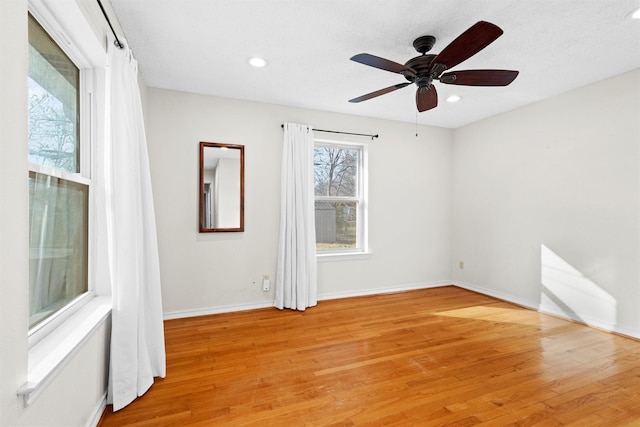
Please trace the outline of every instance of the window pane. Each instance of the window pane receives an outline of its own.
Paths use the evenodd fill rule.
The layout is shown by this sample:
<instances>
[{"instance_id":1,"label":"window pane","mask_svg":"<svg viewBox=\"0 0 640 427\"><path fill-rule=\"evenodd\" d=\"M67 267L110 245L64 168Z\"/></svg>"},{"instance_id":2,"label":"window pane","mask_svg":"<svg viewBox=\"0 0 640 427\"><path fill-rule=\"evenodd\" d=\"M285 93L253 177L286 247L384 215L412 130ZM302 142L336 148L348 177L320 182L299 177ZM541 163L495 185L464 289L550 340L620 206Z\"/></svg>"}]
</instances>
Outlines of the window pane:
<instances>
[{"instance_id":1,"label":"window pane","mask_svg":"<svg viewBox=\"0 0 640 427\"><path fill-rule=\"evenodd\" d=\"M314 150L315 196L333 196L358 197L358 178L359 150L355 149L321 146L315 145Z\"/></svg>"},{"instance_id":2,"label":"window pane","mask_svg":"<svg viewBox=\"0 0 640 427\"><path fill-rule=\"evenodd\" d=\"M29 161L35 163L75 173L79 172L79 119L78 100L79 70L33 18L29 15L29 59L28 74L29 112Z\"/></svg>"},{"instance_id":3,"label":"window pane","mask_svg":"<svg viewBox=\"0 0 640 427\"><path fill-rule=\"evenodd\" d=\"M47 318L79 295L87 291L87 222L88 190L87 186L46 175L29 172L30 244L30 328Z\"/></svg>"},{"instance_id":4,"label":"window pane","mask_svg":"<svg viewBox=\"0 0 640 427\"><path fill-rule=\"evenodd\" d=\"M326 201L315 201L316 248L320 250L349 249L357 249L357 214L358 202Z\"/></svg>"}]
</instances>

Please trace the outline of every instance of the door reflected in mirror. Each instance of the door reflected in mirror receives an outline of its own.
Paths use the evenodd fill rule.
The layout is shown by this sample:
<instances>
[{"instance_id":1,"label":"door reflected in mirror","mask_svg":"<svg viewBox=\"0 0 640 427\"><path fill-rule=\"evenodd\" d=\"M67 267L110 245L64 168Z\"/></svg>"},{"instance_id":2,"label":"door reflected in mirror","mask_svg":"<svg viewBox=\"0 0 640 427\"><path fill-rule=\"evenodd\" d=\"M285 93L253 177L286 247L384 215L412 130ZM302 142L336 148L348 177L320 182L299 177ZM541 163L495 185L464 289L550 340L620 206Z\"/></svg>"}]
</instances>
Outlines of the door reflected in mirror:
<instances>
[{"instance_id":1,"label":"door reflected in mirror","mask_svg":"<svg viewBox=\"0 0 640 427\"><path fill-rule=\"evenodd\" d=\"M244 145L225 144L208 142L200 142L200 171L199 194L200 203L199 216L199 232L225 232L244 231Z\"/></svg>"}]
</instances>

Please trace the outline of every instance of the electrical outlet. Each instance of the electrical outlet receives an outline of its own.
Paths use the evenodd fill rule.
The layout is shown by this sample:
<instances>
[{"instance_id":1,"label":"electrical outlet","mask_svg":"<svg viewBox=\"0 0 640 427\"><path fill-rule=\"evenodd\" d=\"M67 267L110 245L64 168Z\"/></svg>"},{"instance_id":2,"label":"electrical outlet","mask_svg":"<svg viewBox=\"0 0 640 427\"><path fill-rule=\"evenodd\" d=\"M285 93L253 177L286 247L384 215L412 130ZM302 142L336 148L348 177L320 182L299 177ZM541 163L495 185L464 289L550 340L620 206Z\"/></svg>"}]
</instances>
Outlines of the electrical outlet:
<instances>
[{"instance_id":1,"label":"electrical outlet","mask_svg":"<svg viewBox=\"0 0 640 427\"><path fill-rule=\"evenodd\" d=\"M267 274L263 275L262 286L262 290L265 291L269 291L270 289L270 283L269 276L270 275Z\"/></svg>"}]
</instances>

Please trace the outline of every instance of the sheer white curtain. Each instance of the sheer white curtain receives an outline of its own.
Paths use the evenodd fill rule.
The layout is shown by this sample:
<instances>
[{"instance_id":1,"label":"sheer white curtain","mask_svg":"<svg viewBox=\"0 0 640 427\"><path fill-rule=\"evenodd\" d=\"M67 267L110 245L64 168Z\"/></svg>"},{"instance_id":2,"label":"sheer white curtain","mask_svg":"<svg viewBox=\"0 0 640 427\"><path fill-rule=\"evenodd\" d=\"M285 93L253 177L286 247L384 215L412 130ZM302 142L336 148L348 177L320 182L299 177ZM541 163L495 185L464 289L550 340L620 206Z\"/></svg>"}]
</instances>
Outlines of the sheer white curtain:
<instances>
[{"instance_id":1,"label":"sheer white curtain","mask_svg":"<svg viewBox=\"0 0 640 427\"><path fill-rule=\"evenodd\" d=\"M302 311L317 304L317 288L316 265L313 162L314 139L312 127L293 123L285 123L281 178L281 219L274 305L279 309L288 308Z\"/></svg>"},{"instance_id":2,"label":"sheer white curtain","mask_svg":"<svg viewBox=\"0 0 640 427\"><path fill-rule=\"evenodd\" d=\"M166 372L158 250L149 166L140 95L137 79L137 63L129 48L120 50L111 45L106 78L108 104L104 146L99 147L96 154L97 208L98 234L98 261L104 261L108 268L98 263L99 274L98 281L110 283L113 303L111 349L108 400L117 411L148 390L156 376L164 377Z\"/></svg>"}]
</instances>

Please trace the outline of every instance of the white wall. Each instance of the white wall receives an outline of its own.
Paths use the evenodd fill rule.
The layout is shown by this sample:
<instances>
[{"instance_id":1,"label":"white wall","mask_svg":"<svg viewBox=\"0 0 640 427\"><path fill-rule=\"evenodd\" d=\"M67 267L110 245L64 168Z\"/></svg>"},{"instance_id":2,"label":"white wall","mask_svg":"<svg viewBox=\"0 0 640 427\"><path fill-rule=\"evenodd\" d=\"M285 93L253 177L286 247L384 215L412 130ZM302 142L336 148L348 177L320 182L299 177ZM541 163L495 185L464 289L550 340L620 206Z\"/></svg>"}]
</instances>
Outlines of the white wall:
<instances>
[{"instance_id":1,"label":"white wall","mask_svg":"<svg viewBox=\"0 0 640 427\"><path fill-rule=\"evenodd\" d=\"M27 175L27 90L25 80L27 73L27 4L25 0L13 0L0 3L0 57L3 61L0 67L0 181L0 297L0 425L14 425L22 402L16 395L16 391L26 378L27 361L28 299L28 198ZM11 58L11 66L5 66L5 58Z\"/></svg>"},{"instance_id":2,"label":"white wall","mask_svg":"<svg viewBox=\"0 0 640 427\"><path fill-rule=\"evenodd\" d=\"M260 278L267 273L274 280L278 239L279 215L280 167L283 133L280 125L287 121L310 124L320 129L379 134L381 138L374 140L352 137L351 141L363 141L369 143L370 245L374 254L368 259L319 263L319 295L356 294L450 279L450 192L452 131L439 128L420 127L419 138L415 137L415 125L249 102L149 88L148 93L148 144L156 209L165 314L244 306L269 305L273 299L273 289L266 293L261 290ZM198 141L205 141L245 145L245 233L198 233Z\"/></svg>"},{"instance_id":3,"label":"white wall","mask_svg":"<svg viewBox=\"0 0 640 427\"><path fill-rule=\"evenodd\" d=\"M640 69L618 76L454 131L452 260L453 278L481 290L551 312L631 335L640 337L640 231L640 157ZM464 260L464 269L459 268L459 260Z\"/></svg>"}]
</instances>

